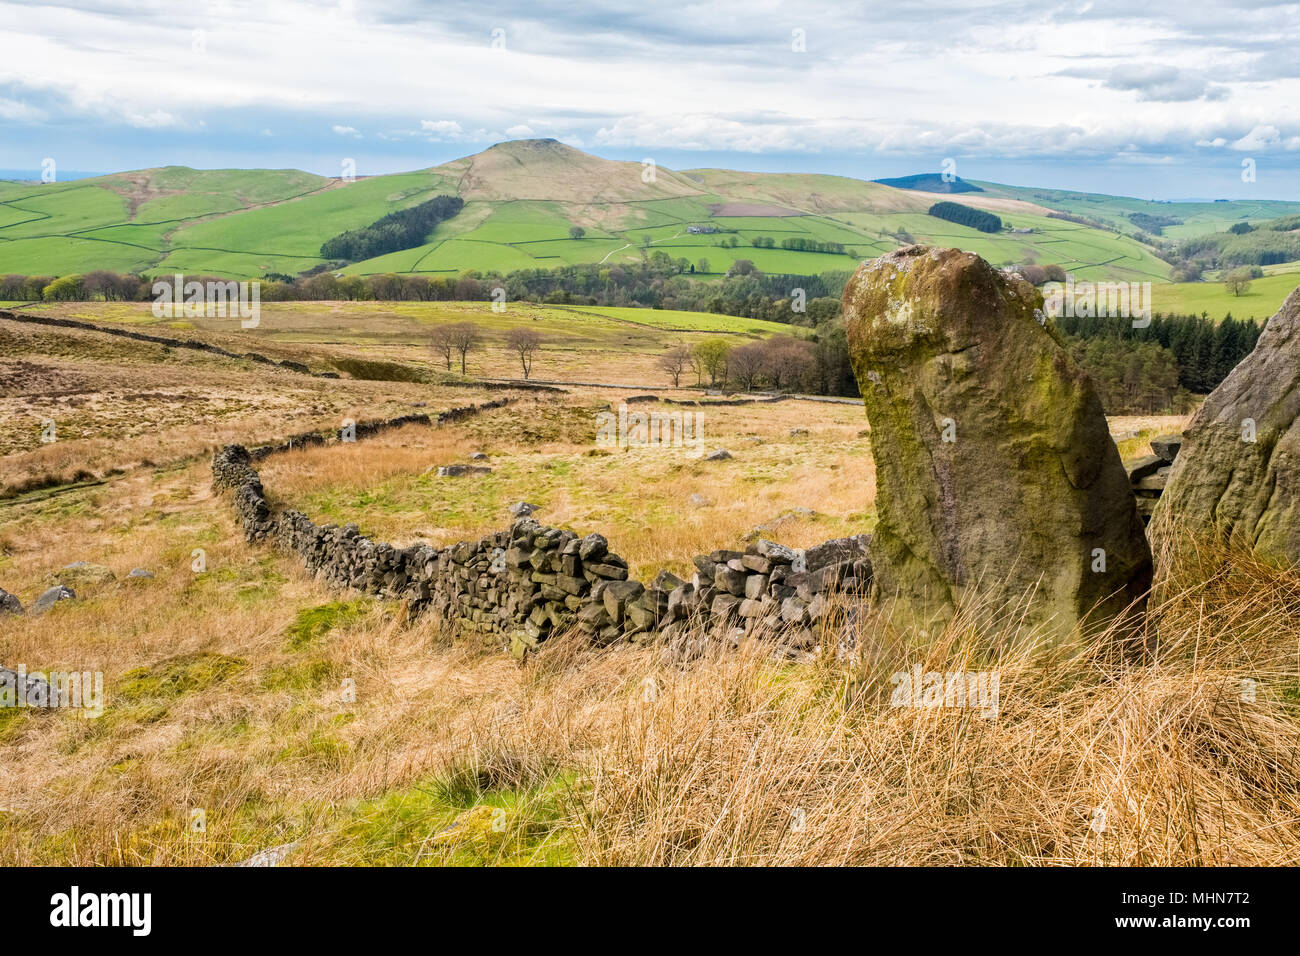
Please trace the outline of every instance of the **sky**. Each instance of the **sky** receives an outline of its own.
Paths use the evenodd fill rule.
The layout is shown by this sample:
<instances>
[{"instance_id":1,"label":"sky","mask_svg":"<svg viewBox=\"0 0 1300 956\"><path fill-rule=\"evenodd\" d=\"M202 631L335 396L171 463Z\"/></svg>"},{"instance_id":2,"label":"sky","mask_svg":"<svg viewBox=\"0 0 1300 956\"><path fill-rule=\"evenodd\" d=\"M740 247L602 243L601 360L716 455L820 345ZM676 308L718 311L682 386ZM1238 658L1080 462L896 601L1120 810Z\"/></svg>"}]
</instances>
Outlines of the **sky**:
<instances>
[{"instance_id":1,"label":"sky","mask_svg":"<svg viewBox=\"0 0 1300 956\"><path fill-rule=\"evenodd\" d=\"M1300 198L1300 4L1259 1L1222 3L1104 0L1089 2L770 2L472 2L245 0L70 0L60 3L0 1L0 170L37 171L50 158L56 170L105 172L159 166L298 168L338 176L350 158L359 176L423 168L473 153L505 139L551 137L609 159L652 159L661 166L834 173L867 179L940 170L948 159L962 178L1133 195L1143 198Z\"/></svg>"}]
</instances>

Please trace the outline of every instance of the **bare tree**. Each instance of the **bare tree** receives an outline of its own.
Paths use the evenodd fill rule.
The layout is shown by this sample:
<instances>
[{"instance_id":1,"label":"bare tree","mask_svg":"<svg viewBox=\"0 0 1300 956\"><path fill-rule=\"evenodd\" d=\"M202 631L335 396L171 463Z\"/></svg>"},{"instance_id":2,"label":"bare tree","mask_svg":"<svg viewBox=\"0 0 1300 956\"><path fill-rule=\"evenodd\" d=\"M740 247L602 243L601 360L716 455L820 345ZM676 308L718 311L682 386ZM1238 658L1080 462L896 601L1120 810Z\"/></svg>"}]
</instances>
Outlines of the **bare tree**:
<instances>
[{"instance_id":1,"label":"bare tree","mask_svg":"<svg viewBox=\"0 0 1300 956\"><path fill-rule=\"evenodd\" d=\"M776 335L764 342L763 374L774 389L794 388L811 375L816 361L815 346L807 341L784 335Z\"/></svg>"},{"instance_id":2,"label":"bare tree","mask_svg":"<svg viewBox=\"0 0 1300 956\"><path fill-rule=\"evenodd\" d=\"M525 381L529 378L535 354L541 348L542 336L537 331L521 327L517 327L510 330L506 336L507 347L516 353L519 357Z\"/></svg>"},{"instance_id":3,"label":"bare tree","mask_svg":"<svg viewBox=\"0 0 1300 956\"><path fill-rule=\"evenodd\" d=\"M752 342L732 349L728 357L727 374L734 377L741 390L752 392L767 369L767 350L764 342Z\"/></svg>"},{"instance_id":4,"label":"bare tree","mask_svg":"<svg viewBox=\"0 0 1300 956\"><path fill-rule=\"evenodd\" d=\"M657 362L659 368L670 376L674 388L679 387L680 378L685 371L694 366L694 358L691 349L684 345L679 345L660 356Z\"/></svg>"},{"instance_id":5,"label":"bare tree","mask_svg":"<svg viewBox=\"0 0 1300 956\"><path fill-rule=\"evenodd\" d=\"M478 327L470 322L453 323L446 327L451 337L452 348L459 354L462 375L467 373L467 354L479 345L482 339L482 335Z\"/></svg>"},{"instance_id":6,"label":"bare tree","mask_svg":"<svg viewBox=\"0 0 1300 956\"><path fill-rule=\"evenodd\" d=\"M430 337L430 347L434 354L444 361L448 371L452 370L452 357L455 346L451 325L439 325L434 327Z\"/></svg>"}]
</instances>

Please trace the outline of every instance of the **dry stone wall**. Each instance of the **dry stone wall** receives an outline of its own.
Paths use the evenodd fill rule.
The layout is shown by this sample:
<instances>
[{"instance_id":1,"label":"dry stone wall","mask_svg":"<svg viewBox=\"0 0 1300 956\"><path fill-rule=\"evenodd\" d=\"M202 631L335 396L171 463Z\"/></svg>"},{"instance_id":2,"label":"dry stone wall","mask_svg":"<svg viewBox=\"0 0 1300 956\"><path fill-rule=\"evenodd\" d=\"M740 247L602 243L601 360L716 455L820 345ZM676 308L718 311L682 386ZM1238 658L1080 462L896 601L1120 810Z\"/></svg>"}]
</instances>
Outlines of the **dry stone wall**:
<instances>
[{"instance_id":1,"label":"dry stone wall","mask_svg":"<svg viewBox=\"0 0 1300 956\"><path fill-rule=\"evenodd\" d=\"M521 657L558 630L573 627L595 643L664 639L681 654L697 653L710 640L738 641L749 635L778 638L792 657L811 651L817 640L815 629L839 617L844 605L834 594L862 595L870 584L872 569L867 553L870 535L857 535L799 551L761 538L742 551L720 550L694 558L695 572L687 581L664 570L649 585L629 578L628 564L602 536L546 526L528 516L528 507L507 529L440 549L421 544L401 548L363 536L356 525L318 525L300 511L272 509L253 463L267 455L328 440L323 435L310 435L252 450L239 445L225 446L212 457L213 489L230 493L247 541L265 542L297 555L305 569L327 585L404 601L411 616L430 612L461 627L497 636ZM427 416L413 416L356 426L357 437L414 422L437 425L505 404L501 401Z\"/></svg>"}]
</instances>

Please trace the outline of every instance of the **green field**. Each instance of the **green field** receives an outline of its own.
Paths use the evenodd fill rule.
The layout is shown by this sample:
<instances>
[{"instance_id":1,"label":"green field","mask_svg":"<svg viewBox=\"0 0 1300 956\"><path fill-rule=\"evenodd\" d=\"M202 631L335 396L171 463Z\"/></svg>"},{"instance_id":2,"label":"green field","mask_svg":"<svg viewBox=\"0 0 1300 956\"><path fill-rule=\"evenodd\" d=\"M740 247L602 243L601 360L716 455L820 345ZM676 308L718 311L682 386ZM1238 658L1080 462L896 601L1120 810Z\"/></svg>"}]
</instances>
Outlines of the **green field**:
<instances>
[{"instance_id":1,"label":"green field","mask_svg":"<svg viewBox=\"0 0 1300 956\"><path fill-rule=\"evenodd\" d=\"M1200 202L1168 202L1072 191L976 182L991 195L1003 196L1041 204L1055 209L1102 222L1125 233L1133 233L1137 228L1128 216L1137 213L1180 219L1183 224L1164 227L1162 235L1174 240L1225 230L1235 223L1244 221L1254 223L1300 212L1300 202L1260 200L1243 200ZM964 201L969 194L963 194L957 201Z\"/></svg>"},{"instance_id":2,"label":"green field","mask_svg":"<svg viewBox=\"0 0 1300 956\"><path fill-rule=\"evenodd\" d=\"M387 341L400 330L406 335L425 326L470 320L486 334L498 334L523 325L566 339L616 344L631 333L652 343L655 349L662 349L665 338L657 332L710 333L733 336L802 335L802 327L724 314L659 309L512 303L499 312L486 302L330 302L292 301L262 303L261 333L275 337L298 337L304 329L348 331L349 342ZM231 331L238 327L235 319L178 319L154 317L149 303L127 302L95 302L91 303L39 303L27 311L117 325L152 326L161 332L190 330Z\"/></svg>"},{"instance_id":3,"label":"green field","mask_svg":"<svg viewBox=\"0 0 1300 956\"><path fill-rule=\"evenodd\" d=\"M1252 280L1248 291L1238 296L1233 294L1219 281L1152 284L1152 309L1156 313L1200 315L1203 311L1215 320L1229 314L1238 319L1252 318L1265 320L1274 315L1288 295L1300 285L1300 272L1281 272Z\"/></svg>"},{"instance_id":4,"label":"green field","mask_svg":"<svg viewBox=\"0 0 1300 956\"><path fill-rule=\"evenodd\" d=\"M1184 220L1164 231L1170 238L1217 231L1236 221L1254 221L1300 211L1300 202L1156 203L1131 198L987 184L984 192L962 194L962 202L996 212L1008 226L1025 231L987 234L926 215L938 195L837 176L659 168L653 182L643 181L641 164L608 161L551 141L512 141L432 169L342 181L292 170L197 170L169 167L54 184L0 183L0 273L57 275L103 269L161 274L186 271L249 279L275 273L295 275L321 264L320 245L333 236L442 194L459 194L466 204L460 215L439 225L423 245L343 267L343 272L364 275L390 272L436 275L552 268L574 264L632 265L657 252L688 263L687 273L718 277L744 258L768 274L806 275L851 269L908 241L965 248L1000 266L1031 262L1062 265L1078 278L1163 282L1170 267L1136 239L1128 213L1145 212ZM844 254L781 249L781 241L794 238L841 243ZM1048 217L1049 210L1065 210L1106 224L1099 229ZM774 240L776 248L755 248L751 242L761 236ZM579 239L569 235L575 225L586 231ZM691 232L690 227L713 227L714 233Z\"/></svg>"}]
</instances>

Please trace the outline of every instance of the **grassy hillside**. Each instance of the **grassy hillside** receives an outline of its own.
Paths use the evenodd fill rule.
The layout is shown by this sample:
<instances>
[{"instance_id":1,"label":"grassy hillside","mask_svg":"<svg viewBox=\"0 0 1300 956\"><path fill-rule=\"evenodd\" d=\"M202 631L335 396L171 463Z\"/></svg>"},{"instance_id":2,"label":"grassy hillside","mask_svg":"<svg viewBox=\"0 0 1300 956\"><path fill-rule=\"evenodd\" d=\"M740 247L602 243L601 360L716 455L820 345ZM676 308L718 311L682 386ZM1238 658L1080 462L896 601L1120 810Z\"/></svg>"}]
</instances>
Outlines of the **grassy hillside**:
<instances>
[{"instance_id":1,"label":"grassy hillside","mask_svg":"<svg viewBox=\"0 0 1300 956\"><path fill-rule=\"evenodd\" d=\"M1167 280L1170 267L1128 234L1137 230L1127 214L1139 211L1183 220L1164 232L1172 237L1216 231L1233 222L1300 212L1300 203L1150 203L1135 199L980 183L983 192L963 192L963 202L995 213L1018 231L987 234L928 216L927 210L946 193L925 191L926 177L909 177L907 189L840 176L740 172L714 169L674 170L606 160L549 140L512 141L431 169L345 181L289 170L198 170L168 167L55 184L0 183L0 273L59 274L104 269L162 274L181 271L256 278L271 273L296 274L321 264L320 247L325 240L441 194L457 194L467 203L461 214L439 226L423 245L346 266L345 272L443 274L549 268L578 263L629 264L657 251L687 262L696 275L721 275L738 259L750 259L764 272L802 274L848 270L909 240L968 249L999 265L1031 261L1061 264L1081 279ZM785 239L841 243L843 253L782 250ZM1104 230L1048 217L1062 209L1107 224ZM760 237L773 239L775 248L756 248L750 243Z\"/></svg>"},{"instance_id":2,"label":"grassy hillside","mask_svg":"<svg viewBox=\"0 0 1300 956\"><path fill-rule=\"evenodd\" d=\"M1163 227L1162 235L1172 239L1181 239L1224 230L1242 221L1254 223L1300 212L1300 202L1259 200L1255 201L1166 202L1100 194L1034 187L1021 187L979 182L988 194L1037 203L1075 215L1092 219L1129 234L1138 228L1130 217L1134 213L1182 220L1181 224ZM964 195L962 201L975 206L969 196Z\"/></svg>"},{"instance_id":3,"label":"grassy hillside","mask_svg":"<svg viewBox=\"0 0 1300 956\"><path fill-rule=\"evenodd\" d=\"M803 330L788 325L737 316L649 309L516 304L498 313L486 302L264 302L259 328L244 330L236 319L202 318L181 320L155 318L148 303L42 303L25 311L132 328L160 335L200 338L236 352L254 351L274 357L303 361L301 350L319 348L341 358L385 362L432 372L441 371L439 359L429 350L430 332L435 326L470 321L483 333L483 344L469 355L468 372L473 376L516 379L520 373L519 359L505 344L506 334L521 326L540 333L543 344L533 369L534 378L557 381L595 381L641 387L668 382L656 360L669 348L720 336L734 346L774 334L799 335ZM352 364L317 367L353 374Z\"/></svg>"}]
</instances>

